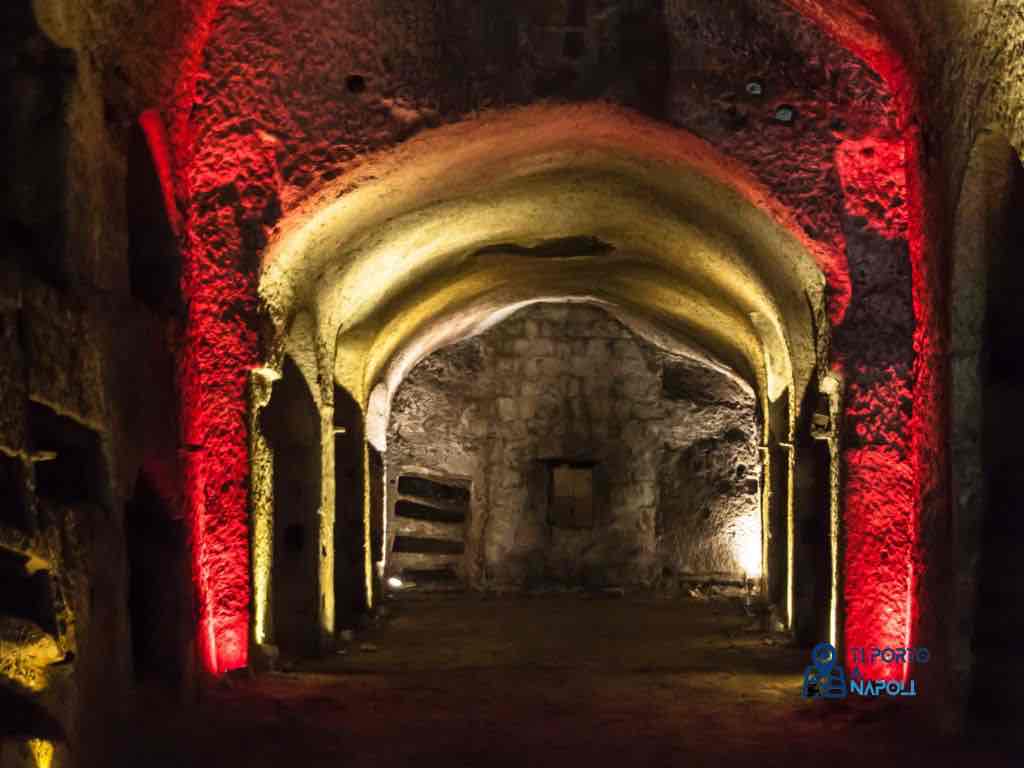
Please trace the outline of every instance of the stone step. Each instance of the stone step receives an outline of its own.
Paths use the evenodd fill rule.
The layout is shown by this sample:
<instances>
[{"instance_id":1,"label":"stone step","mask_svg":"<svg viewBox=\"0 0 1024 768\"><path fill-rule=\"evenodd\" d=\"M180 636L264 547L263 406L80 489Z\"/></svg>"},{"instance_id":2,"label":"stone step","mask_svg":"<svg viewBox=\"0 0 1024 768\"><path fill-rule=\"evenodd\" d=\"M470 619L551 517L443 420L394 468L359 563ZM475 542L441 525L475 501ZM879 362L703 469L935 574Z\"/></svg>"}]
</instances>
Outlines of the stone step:
<instances>
[{"instance_id":1,"label":"stone step","mask_svg":"<svg viewBox=\"0 0 1024 768\"><path fill-rule=\"evenodd\" d=\"M464 586L458 572L452 568L408 568L401 571L402 580L407 588L412 587L416 591L440 591L463 590Z\"/></svg>"},{"instance_id":2,"label":"stone step","mask_svg":"<svg viewBox=\"0 0 1024 768\"><path fill-rule=\"evenodd\" d=\"M464 522L440 522L420 520L405 518L395 518L395 537L413 537L441 539L462 541L465 537Z\"/></svg>"},{"instance_id":3,"label":"stone step","mask_svg":"<svg viewBox=\"0 0 1024 768\"><path fill-rule=\"evenodd\" d=\"M396 554L403 553L438 555L462 555L465 550L465 543L461 540L399 535L393 541L392 552Z\"/></svg>"},{"instance_id":4,"label":"stone step","mask_svg":"<svg viewBox=\"0 0 1024 768\"><path fill-rule=\"evenodd\" d=\"M465 521L467 514L465 509L454 506L416 497L406 497L402 496L395 502L395 517L433 521L437 522L460 523Z\"/></svg>"},{"instance_id":5,"label":"stone step","mask_svg":"<svg viewBox=\"0 0 1024 768\"><path fill-rule=\"evenodd\" d=\"M394 552L389 556L388 572L398 572L408 569L425 569L429 570L441 568L449 568L459 572L462 566L463 555L421 553L399 552Z\"/></svg>"},{"instance_id":6,"label":"stone step","mask_svg":"<svg viewBox=\"0 0 1024 768\"><path fill-rule=\"evenodd\" d=\"M399 476L397 487L397 491L400 496L420 499L431 505L461 509L465 509L469 506L470 500L469 488L463 484L439 480L411 474Z\"/></svg>"}]
</instances>

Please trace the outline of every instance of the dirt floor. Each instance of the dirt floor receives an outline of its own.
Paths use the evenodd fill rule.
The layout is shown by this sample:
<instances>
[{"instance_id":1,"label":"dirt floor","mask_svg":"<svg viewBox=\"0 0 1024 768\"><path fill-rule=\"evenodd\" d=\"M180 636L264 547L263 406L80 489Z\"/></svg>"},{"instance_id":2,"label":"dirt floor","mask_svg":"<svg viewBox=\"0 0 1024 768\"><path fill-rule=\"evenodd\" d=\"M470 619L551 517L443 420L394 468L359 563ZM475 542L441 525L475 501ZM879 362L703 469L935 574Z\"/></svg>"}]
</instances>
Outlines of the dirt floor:
<instances>
[{"instance_id":1,"label":"dirt floor","mask_svg":"<svg viewBox=\"0 0 1024 768\"><path fill-rule=\"evenodd\" d=\"M351 766L381 768L404 766L802 766L1013 765L1005 751L986 741L971 749L940 739L916 725L915 707L927 706L927 695L890 701L806 701L799 694L809 652L755 630L738 602L629 596L561 595L542 596L400 598L389 602L384 617L359 632L344 652L323 660L288 665L292 670L251 679L236 675L193 706L141 705L139 721L128 725L123 764L151 768L178 766L302 766Z\"/></svg>"}]
</instances>

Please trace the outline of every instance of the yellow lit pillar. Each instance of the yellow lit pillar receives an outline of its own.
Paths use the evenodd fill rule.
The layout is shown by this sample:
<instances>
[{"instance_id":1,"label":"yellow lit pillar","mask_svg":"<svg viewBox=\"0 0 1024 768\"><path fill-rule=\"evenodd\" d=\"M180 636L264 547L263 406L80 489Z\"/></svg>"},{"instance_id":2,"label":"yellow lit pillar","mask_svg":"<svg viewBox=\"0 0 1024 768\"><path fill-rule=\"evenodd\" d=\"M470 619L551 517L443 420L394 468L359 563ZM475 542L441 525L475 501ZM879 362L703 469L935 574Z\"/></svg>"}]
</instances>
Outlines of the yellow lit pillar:
<instances>
[{"instance_id":1,"label":"yellow lit pillar","mask_svg":"<svg viewBox=\"0 0 1024 768\"><path fill-rule=\"evenodd\" d=\"M792 627L794 611L794 541L795 535L794 502L795 453L792 441L779 439L783 437L791 438L793 431L789 402L790 396L788 388L777 400L771 402L765 396L762 401L766 416L763 431L763 444L759 447L762 456L763 474L762 522L763 532L763 556L766 576L764 580L766 598L776 604L784 614L784 622L787 629Z\"/></svg>"},{"instance_id":2,"label":"yellow lit pillar","mask_svg":"<svg viewBox=\"0 0 1024 768\"><path fill-rule=\"evenodd\" d=\"M273 563L273 528L274 524L273 473L273 454L260 427L260 413L270 402L274 382L280 378L280 373L270 368L258 368L250 372L249 388L250 396L249 421L250 481L249 497L250 511L250 552L252 591L251 631L254 642L259 646L269 642L273 636L271 612L271 583Z\"/></svg>"},{"instance_id":3,"label":"yellow lit pillar","mask_svg":"<svg viewBox=\"0 0 1024 768\"><path fill-rule=\"evenodd\" d=\"M841 508L840 491L841 473L840 438L837 426L841 417L843 382L837 373L831 372L822 377L819 385L821 392L827 396L829 405L828 423L816 423L812 434L817 439L824 440L828 442L830 460L829 477L829 548L830 570L829 620L829 641L834 647L839 648L841 627L840 604L841 580L840 562L841 548Z\"/></svg>"},{"instance_id":4,"label":"yellow lit pillar","mask_svg":"<svg viewBox=\"0 0 1024 768\"><path fill-rule=\"evenodd\" d=\"M363 483L363 542L366 606L367 610L372 610L375 602L373 552L372 540L372 517L373 511L371 503L371 485L374 480L370 473L369 444L364 438L362 447Z\"/></svg>"},{"instance_id":5,"label":"yellow lit pillar","mask_svg":"<svg viewBox=\"0 0 1024 768\"><path fill-rule=\"evenodd\" d=\"M794 620L795 582L795 512L794 505L796 454L795 445L791 442L779 442L780 447L786 451L786 507L785 511L786 527L786 590L785 594L786 606L786 629L793 629Z\"/></svg>"},{"instance_id":6,"label":"yellow lit pillar","mask_svg":"<svg viewBox=\"0 0 1024 768\"><path fill-rule=\"evenodd\" d=\"M335 475L335 440L334 407L332 402L321 406L321 502L319 512L318 552L319 624L321 644L328 649L333 642L336 623L335 594L335 502L336 498Z\"/></svg>"},{"instance_id":7,"label":"yellow lit pillar","mask_svg":"<svg viewBox=\"0 0 1024 768\"><path fill-rule=\"evenodd\" d=\"M771 524L772 482L772 469L771 454L767 444L757 446L761 456L762 470L762 487L761 512L762 522L761 559L762 565L760 582L761 586L761 593L766 599L770 597L770 579L776 578L776 574L771 572L770 549L770 539L772 535Z\"/></svg>"}]
</instances>

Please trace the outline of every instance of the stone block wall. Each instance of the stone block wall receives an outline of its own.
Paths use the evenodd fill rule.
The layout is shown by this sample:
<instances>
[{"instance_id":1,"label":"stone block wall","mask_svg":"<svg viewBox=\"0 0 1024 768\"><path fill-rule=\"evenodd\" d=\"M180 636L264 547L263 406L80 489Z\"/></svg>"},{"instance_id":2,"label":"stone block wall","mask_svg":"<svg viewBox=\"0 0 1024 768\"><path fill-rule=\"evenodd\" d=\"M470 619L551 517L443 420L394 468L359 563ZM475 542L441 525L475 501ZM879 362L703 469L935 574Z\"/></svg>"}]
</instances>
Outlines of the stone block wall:
<instances>
[{"instance_id":1,"label":"stone block wall","mask_svg":"<svg viewBox=\"0 0 1024 768\"><path fill-rule=\"evenodd\" d=\"M604 310L593 306L540 304L528 307L481 335L433 353L416 366L395 396L388 438L389 539L394 540L394 485L402 472L422 472L471 480L471 513L466 524L463 576L472 587L649 585L666 580L738 580L753 567L743 553L760 552L760 462L757 447L757 418L753 394L730 376L704 364L660 350L638 336ZM567 526L553 523L551 513L551 467L564 462L593 469L593 525Z\"/></svg>"}]
</instances>

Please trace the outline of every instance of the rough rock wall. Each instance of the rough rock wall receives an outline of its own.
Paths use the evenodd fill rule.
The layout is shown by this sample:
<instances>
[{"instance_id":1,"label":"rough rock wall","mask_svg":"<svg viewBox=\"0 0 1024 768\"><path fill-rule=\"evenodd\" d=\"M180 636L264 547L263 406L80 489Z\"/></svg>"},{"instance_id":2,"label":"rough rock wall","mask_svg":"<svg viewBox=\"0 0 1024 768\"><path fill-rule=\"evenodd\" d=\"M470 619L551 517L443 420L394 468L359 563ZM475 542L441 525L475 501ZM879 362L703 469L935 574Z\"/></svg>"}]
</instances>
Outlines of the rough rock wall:
<instances>
[{"instance_id":1,"label":"rough rock wall","mask_svg":"<svg viewBox=\"0 0 1024 768\"><path fill-rule=\"evenodd\" d=\"M219 671L246 662L247 568L245 436L240 428L247 367L259 361L253 270L277 222L374 151L387 149L435 123L471 119L479 111L535 102L607 98L695 133L750 171L793 211L806 235L818 245L829 282L830 314L836 327L834 361L846 372L849 398L843 421L847 511L845 569L863 588L847 592L847 640L853 645L903 642L913 621L914 562L920 551L915 514L921 446L933 443L911 437L932 424L923 414L933 403L919 392L918 382L935 383L930 357L918 358L917 348L933 353L930 282L918 279L922 265L913 190L917 135L903 108L903 95L813 23L777 1L659 3L528 4L382 2L273 4L224 0L210 18L206 47L192 74L195 90L186 130L177 135L187 205L186 294L190 302L189 338L183 365L186 440L198 447L189 496L197 526L204 591L201 637L215 639L206 655L209 668ZM873 543L880 534L891 541L884 563ZM890 331L877 321L885 316L898 320Z\"/></svg>"},{"instance_id":2,"label":"rough rock wall","mask_svg":"<svg viewBox=\"0 0 1024 768\"><path fill-rule=\"evenodd\" d=\"M387 453L391 540L403 523L393 515L397 476L411 469L471 479L472 507L466 530L465 574L473 587L512 587L550 583L566 585L649 584L658 581L725 579L739 580L752 564L741 555L751 547L760 559L760 468L753 396L726 375L688 359L672 356L643 341L602 309L576 305L536 305L520 311L482 335L438 351L418 363L395 395ZM581 525L567 525L552 517L548 460L568 460L593 466L594 514Z\"/></svg>"},{"instance_id":3,"label":"rough rock wall","mask_svg":"<svg viewBox=\"0 0 1024 768\"><path fill-rule=\"evenodd\" d=\"M185 426L197 460L190 475L203 580L212 586L203 601L203 637L217 637L220 649L209 649L208 664L217 670L244 663L247 604L244 435L239 427L246 368L258 358L252 271L268 232L280 216L371 152L394 145L435 122L470 118L479 110L536 101L608 98L691 130L753 170L798 217L807 235L826 246L834 322L847 327L837 338L836 360L850 375L850 405L845 418L849 555L845 567L852 574L872 574L870 589L848 593L850 643L895 642L911 630L905 597L914 587L910 562L920 555L915 504L932 486L918 480L934 460L931 435L910 447L908 433L933 428L934 348L928 314L932 286L918 278L923 261L905 224L918 216L912 201L916 132L901 103L907 95L870 71L886 63L858 49L859 60L782 2L752 0L726 5L712 1L488 4L443 2L276 3L204 0L193 5L201 32L187 48L173 100L161 104L174 130L180 196L188 210L190 338L185 362ZM118 0L43 3L56 17L114 29L132 26L110 20L129 4ZM138 52L123 57L140 92L163 93L142 81L160 67L142 66ZM898 317L898 333L876 344L874 317ZM907 344L907 295L914 295L914 345ZM894 541L883 564L872 547L879 534ZM880 268L898 279L877 281L868 273ZM846 278L847 262L860 281ZM167 14L183 6L167 2Z\"/></svg>"},{"instance_id":4,"label":"rough rock wall","mask_svg":"<svg viewBox=\"0 0 1024 768\"><path fill-rule=\"evenodd\" d=\"M903 53L918 79L909 89L923 91L923 107L915 116L924 130L924 163L929 173L931 215L937 244L948 242L967 159L981 128L995 123L1018 149L1024 148L1020 43L1024 22L1019 0L980 3L969 0L788 0L788 4L801 10L816 9L819 22L876 67L880 57L892 56L883 45L851 46L859 27L892 34L894 49ZM436 41L431 49L453 52L447 71L456 73L451 93L464 93L466 103L495 103L491 88L465 76L471 57L459 55L460 47L475 38L477 30L491 30L504 45L482 44L477 55L488 65L489 51L511 51L515 35L492 17L518 13L509 6L489 13L467 3L347 3L352 17L366 20L372 34L338 35L322 18L298 30L292 48L311 59L308 75L309 93L323 83L333 98L350 92L338 80L364 71L362 103L381 117L365 123L380 143L392 140L390 109L384 100L395 99L395 125L407 124L406 132L428 123L405 110L411 97L405 88L411 74L434 71L429 62L408 62L425 40ZM91 61L103 65L110 100L137 110L158 102L181 117L176 123L186 126L193 103L194 68L202 61L202 45L220 0L180 0L146 4L127 0L38 0L35 4L47 22L47 30L68 46L88 51ZM603 3L515 3L525 19L541 20L529 48L551 50L550 64L535 67L545 83L577 80L572 62L595 58L590 29L609 7ZM733 48L745 72L761 66L786 85L786 100L804 81L789 74L792 61L814 62L815 56L742 56L755 46ZM930 489L922 527L931 559L940 564L947 551L942 544L944 490ZM259 112L237 102L218 114L233 128L213 133L229 147L250 113ZM728 124L729 93L718 86L733 79L719 69L693 78L699 90L704 82L722 95L723 124ZM938 617L947 594L938 585L920 590L921 615ZM324 19L346 19L333 3L290 3L296 15L322 13ZM316 44L318 28L341 44L331 48L353 62L340 67ZM252 3L224 3L228 15L255 12L261 25L267 16ZM805 29L770 13L760 20L763 29ZM373 95L381 81L376 76L377 59L386 72L395 71L379 101ZM317 152L336 154L346 143L327 139L310 143ZM810 201L827 199L797 183L792 192ZM495 77L516 80L502 57L500 65L491 65ZM343 119L343 136L365 122L357 116ZM436 16L450 23L452 34L442 34L430 20ZM238 63L254 56L242 35ZM317 65L340 74L336 79L315 74ZM873 10L882 21L864 20L864 7ZM391 35L383 18L393 18L399 31ZM781 155L801 163L787 143ZM637 59L637 69L650 68L650 57ZM977 487L966 487L957 497L970 497ZM921 636L934 636L937 627L924 627ZM294 25L291 16L269 26ZM853 35L833 29L845 22ZM669 10L691 6L685 3L668 3ZM769 160L759 164L766 170L778 164ZM288 161L285 169L310 165ZM567 74L560 74L562 49ZM938 460L931 473L942 476ZM824 111L845 116L831 105ZM728 4L742 12L746 4ZM734 24L737 35L749 32ZM472 22L461 30L460 18ZM257 87L268 95L276 89ZM902 393L888 399L899 402Z\"/></svg>"},{"instance_id":5,"label":"rough rock wall","mask_svg":"<svg viewBox=\"0 0 1024 768\"><path fill-rule=\"evenodd\" d=\"M0 186L4 239L0 302L0 593L0 765L36 765L103 764L123 714L130 710L136 670L130 626L130 561L143 553L127 550L125 513L129 506L144 530L161 518L180 539L156 544L186 551L183 527L170 518L181 497L174 471L177 447L172 352L167 342L168 318L131 294L131 212L126 207L126 126L105 105L93 61L56 46L37 28L29 2L4 6L4 151L6 173ZM161 574L160 590L184 605L180 617L190 616L186 581L172 572ZM139 477L161 491L143 504ZM181 639L173 626L164 625L159 632L174 643ZM174 649L183 665L187 648ZM188 672L181 667L174 672L179 682ZM146 206L146 198L135 198L131 205Z\"/></svg>"},{"instance_id":6,"label":"rough rock wall","mask_svg":"<svg viewBox=\"0 0 1024 768\"><path fill-rule=\"evenodd\" d=\"M1024 54L1024 17L1021 0L998 0L983 4L967 0L910 0L900 3L877 0L862 3L877 14L879 25L858 28L859 1L788 0L793 6L819 20L827 31L896 81L909 118L920 125L921 217L926 234L934 302L934 337L929 345L918 344L919 360L924 360L917 389L927 396L915 408L931 437L918 442L918 494L919 578L915 592L919 622L913 632L914 643L930 643L936 654L950 659L956 675L946 677L936 664L919 668L923 686L944 691L948 703L946 725L959 728L970 675L973 613L978 585L979 532L989 515L982 505L986 469L976 444L983 423L976 405L985 381L973 352L982 346L976 318L984 315L988 262L997 257L1006 226L997 190L984 156L998 145L1015 148L1018 161L1024 151ZM946 380L953 382L947 394L941 390Z\"/></svg>"},{"instance_id":7,"label":"rough rock wall","mask_svg":"<svg viewBox=\"0 0 1024 768\"><path fill-rule=\"evenodd\" d=\"M195 472L196 512L221 510L208 524L211 595L203 604L214 630L226 638L213 666L243 664L245 611L244 438L237 426L246 366L256 358L251 281L244 278L277 216L374 150L389 147L436 121L469 118L478 110L545 99L607 98L664 118L703 137L753 169L800 218L807 234L828 246L834 322L848 324L835 355L852 377L846 422L849 513L847 571L872 575L871 588L850 594L850 643L895 642L911 630L906 601L892 597L916 589L911 573L922 568L916 500L929 496L928 525L937 529L942 507L935 436L942 410L933 393L941 376L929 307L934 293L916 235L903 225L920 217L913 201L917 138L904 84L876 79L865 62L885 76L895 58L885 47L855 46L851 56L821 29L788 9L822 3L789 1L630 3L527 3L512 5L458 2L271 3L205 0L192 4L202 32L188 45L173 101L162 104L176 131L181 197L189 200L195 276L188 281L195 354L188 358L186 418L190 444L205 447L210 476ZM64 2L42 3L58 18L82 19L106 33L132 25L111 20L130 6L126 1ZM914 281L914 342L875 344L873 319L891 312L907 333L907 280ZM120 52L140 93L163 94L144 80L160 68L123 43L106 49ZM990 45L965 44L952 61L989 62L991 53L1013 52L1002 30ZM992 13L974 13L971 29L1014 29L1014 3L1002 2L1008 24L991 24ZM847 259L854 273L895 266L896 282L845 279ZM872 547L879 534L895 542L883 564ZM912 446L891 444L891 434L927 433ZM937 89L960 98L959 70L950 67L949 87ZM971 67L971 93L985 92L987 78ZM209 339L231 355L200 353ZM172 18L184 5L168 2L160 10ZM175 50L164 31L154 50ZM884 241L876 258L861 245ZM161 29L147 18L132 30ZM846 253L848 232L861 243ZM1009 101L998 113L1015 114ZM967 7L950 1L941 10Z\"/></svg>"}]
</instances>

